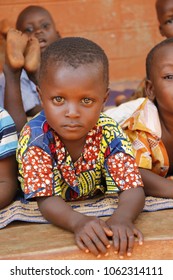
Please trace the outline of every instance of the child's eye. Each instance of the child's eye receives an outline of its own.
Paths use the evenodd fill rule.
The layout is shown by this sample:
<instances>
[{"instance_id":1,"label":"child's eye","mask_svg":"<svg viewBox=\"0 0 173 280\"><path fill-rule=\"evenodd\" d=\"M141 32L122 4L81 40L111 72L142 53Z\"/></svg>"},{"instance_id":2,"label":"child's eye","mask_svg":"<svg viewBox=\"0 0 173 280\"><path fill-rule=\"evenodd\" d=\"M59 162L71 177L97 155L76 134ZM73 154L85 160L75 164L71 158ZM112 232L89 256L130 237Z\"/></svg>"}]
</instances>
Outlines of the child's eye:
<instances>
[{"instance_id":1,"label":"child's eye","mask_svg":"<svg viewBox=\"0 0 173 280\"><path fill-rule=\"evenodd\" d=\"M64 102L64 98L60 97L61 96L57 96L53 98L53 102L57 104L62 104Z\"/></svg>"},{"instance_id":2,"label":"child's eye","mask_svg":"<svg viewBox=\"0 0 173 280\"><path fill-rule=\"evenodd\" d=\"M173 80L173 75L167 75L162 78L169 80Z\"/></svg>"},{"instance_id":3,"label":"child's eye","mask_svg":"<svg viewBox=\"0 0 173 280\"><path fill-rule=\"evenodd\" d=\"M169 19L164 23L167 24L172 24L173 23L173 19L171 19L173 18Z\"/></svg>"},{"instance_id":4,"label":"child's eye","mask_svg":"<svg viewBox=\"0 0 173 280\"><path fill-rule=\"evenodd\" d=\"M44 23L41 25L41 29L48 29L50 25L50 23Z\"/></svg>"},{"instance_id":5,"label":"child's eye","mask_svg":"<svg viewBox=\"0 0 173 280\"><path fill-rule=\"evenodd\" d=\"M89 105L93 103L93 102L94 101L89 98L84 98L83 100L82 98L82 103L85 104Z\"/></svg>"},{"instance_id":6,"label":"child's eye","mask_svg":"<svg viewBox=\"0 0 173 280\"><path fill-rule=\"evenodd\" d=\"M30 27L26 27L23 32L24 33L31 33L35 30L34 29L31 25Z\"/></svg>"}]
</instances>

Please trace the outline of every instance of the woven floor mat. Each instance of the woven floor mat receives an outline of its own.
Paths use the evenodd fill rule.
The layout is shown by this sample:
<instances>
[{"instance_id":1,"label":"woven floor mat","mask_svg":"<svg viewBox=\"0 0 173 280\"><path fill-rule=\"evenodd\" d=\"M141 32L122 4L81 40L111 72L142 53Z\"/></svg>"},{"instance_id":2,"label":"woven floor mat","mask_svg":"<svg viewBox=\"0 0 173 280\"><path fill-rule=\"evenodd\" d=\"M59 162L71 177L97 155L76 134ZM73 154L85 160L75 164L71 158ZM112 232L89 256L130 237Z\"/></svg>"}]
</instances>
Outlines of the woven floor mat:
<instances>
[{"instance_id":1,"label":"woven floor mat","mask_svg":"<svg viewBox=\"0 0 173 280\"><path fill-rule=\"evenodd\" d=\"M37 223L48 223L43 217L40 212L37 205L37 201L32 201L28 202L22 198L18 197L14 202L7 207L0 211L0 228L4 228L9 224L14 221L34 222ZM79 212L87 215L91 215L101 217L109 216L116 210L118 203L118 195L106 195L104 196L81 201L77 201L69 203L73 208L75 210ZM145 205L143 211L150 212L173 208L173 199L158 198L147 196L145 201Z\"/></svg>"}]
</instances>

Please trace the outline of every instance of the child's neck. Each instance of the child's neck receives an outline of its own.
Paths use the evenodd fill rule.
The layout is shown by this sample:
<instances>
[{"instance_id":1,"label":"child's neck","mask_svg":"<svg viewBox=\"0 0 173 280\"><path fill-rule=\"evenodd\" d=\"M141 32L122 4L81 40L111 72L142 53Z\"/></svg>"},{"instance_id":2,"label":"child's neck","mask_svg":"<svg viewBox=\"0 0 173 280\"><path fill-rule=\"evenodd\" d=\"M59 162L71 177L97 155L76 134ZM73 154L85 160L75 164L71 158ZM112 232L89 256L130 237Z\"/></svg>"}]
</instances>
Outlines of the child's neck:
<instances>
[{"instance_id":1,"label":"child's neck","mask_svg":"<svg viewBox=\"0 0 173 280\"><path fill-rule=\"evenodd\" d=\"M173 114L170 114L166 112L162 113L159 112L159 116L162 130L163 133L166 132L170 135L173 135Z\"/></svg>"},{"instance_id":2,"label":"child's neck","mask_svg":"<svg viewBox=\"0 0 173 280\"><path fill-rule=\"evenodd\" d=\"M70 141L63 141L63 142L71 157L73 162L76 162L79 158L81 155L83 151L86 139L86 137L84 137L78 140Z\"/></svg>"},{"instance_id":3,"label":"child's neck","mask_svg":"<svg viewBox=\"0 0 173 280\"><path fill-rule=\"evenodd\" d=\"M173 175L173 151L172 147L173 131L173 118L172 116L165 113L162 118L161 114L160 117L160 118L162 134L161 138L163 142L167 152L169 160L170 167L169 168L169 174Z\"/></svg>"}]
</instances>

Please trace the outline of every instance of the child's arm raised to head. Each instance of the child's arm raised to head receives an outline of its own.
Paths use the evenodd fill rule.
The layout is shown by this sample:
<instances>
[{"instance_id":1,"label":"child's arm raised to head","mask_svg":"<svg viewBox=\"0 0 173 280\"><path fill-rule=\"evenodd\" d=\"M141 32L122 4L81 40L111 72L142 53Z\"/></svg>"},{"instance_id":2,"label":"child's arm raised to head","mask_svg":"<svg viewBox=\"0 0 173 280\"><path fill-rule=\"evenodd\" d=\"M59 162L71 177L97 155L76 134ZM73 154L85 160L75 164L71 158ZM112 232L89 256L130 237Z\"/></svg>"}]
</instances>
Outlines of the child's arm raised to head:
<instances>
[{"instance_id":1,"label":"child's arm raised to head","mask_svg":"<svg viewBox=\"0 0 173 280\"><path fill-rule=\"evenodd\" d=\"M24 109L23 104L20 86L20 82L21 70L13 71L7 64L5 65L4 65L5 85L4 104L5 109L7 110L12 117L15 123L18 134L27 121L27 117Z\"/></svg>"},{"instance_id":2,"label":"child's arm raised to head","mask_svg":"<svg viewBox=\"0 0 173 280\"><path fill-rule=\"evenodd\" d=\"M15 156L11 156L0 160L0 209L4 208L5 207L11 203L16 193L18 184L17 181L17 165Z\"/></svg>"},{"instance_id":3,"label":"child's arm raised to head","mask_svg":"<svg viewBox=\"0 0 173 280\"><path fill-rule=\"evenodd\" d=\"M101 253L106 255L107 248L111 247L110 246L109 241L107 236L112 236L112 232L106 224L106 223L97 217L87 216L73 210L71 206L66 203L61 197L55 196L53 197L37 198L38 205L41 212L46 219L55 225L70 231L74 233L76 243L80 249L86 252L90 252L97 256Z\"/></svg>"},{"instance_id":4,"label":"child's arm raised to head","mask_svg":"<svg viewBox=\"0 0 173 280\"><path fill-rule=\"evenodd\" d=\"M119 258L123 258L124 254L127 253L127 256L131 256L134 245L135 240L135 236L137 236L140 246L143 242L143 236L141 232L137 229L133 223L142 210L144 206L145 198L144 193L142 186L137 188L133 188L124 191L120 193L118 207L111 217L107 221L107 223L111 229L113 233L113 244L115 253L119 254Z\"/></svg>"},{"instance_id":5,"label":"child's arm raised to head","mask_svg":"<svg viewBox=\"0 0 173 280\"><path fill-rule=\"evenodd\" d=\"M6 51L5 58L5 62L3 71L5 76L5 84L4 105L5 109L9 112L15 122L17 131L20 132L22 127L26 123L27 119L26 114L24 110L20 86L20 78L22 69L24 66L24 55L25 49L27 45L28 40L27 35L23 34L19 31L14 29L10 29L7 34Z\"/></svg>"},{"instance_id":6,"label":"child's arm raised to head","mask_svg":"<svg viewBox=\"0 0 173 280\"><path fill-rule=\"evenodd\" d=\"M31 86L31 82L27 77L27 85L25 85L23 80L21 80L21 74L23 69L30 72L30 76L35 77L37 68L39 68L40 58L40 49L38 40L35 38L29 40L27 35L19 31L14 29L10 29L7 35L6 52L4 68L5 83L4 106L13 118L16 125L17 130L19 133L27 121L27 114L29 111L29 116L33 116L41 110L41 105L35 105L34 101L32 101L32 95L29 99L30 92L32 92ZM25 102L31 106L35 106L26 113L24 108L22 95L27 96L28 94L28 98Z\"/></svg>"},{"instance_id":7,"label":"child's arm raised to head","mask_svg":"<svg viewBox=\"0 0 173 280\"><path fill-rule=\"evenodd\" d=\"M22 98L22 91L24 92L26 88L27 91L31 90L31 87L28 79L23 78L22 85L21 82L21 70L14 70L7 64L4 65L5 83L4 105L4 106L7 111L9 112L13 119L15 123L18 134L19 133L27 121L27 116L33 116L42 110L41 105L36 105L31 109L26 112L25 111L24 106L24 102ZM29 100L27 105L31 105L31 101L33 106L34 101ZM30 92L29 93L25 95L27 96L28 94L28 100ZM27 100L25 96L25 104ZM32 100L32 95L31 98Z\"/></svg>"}]
</instances>

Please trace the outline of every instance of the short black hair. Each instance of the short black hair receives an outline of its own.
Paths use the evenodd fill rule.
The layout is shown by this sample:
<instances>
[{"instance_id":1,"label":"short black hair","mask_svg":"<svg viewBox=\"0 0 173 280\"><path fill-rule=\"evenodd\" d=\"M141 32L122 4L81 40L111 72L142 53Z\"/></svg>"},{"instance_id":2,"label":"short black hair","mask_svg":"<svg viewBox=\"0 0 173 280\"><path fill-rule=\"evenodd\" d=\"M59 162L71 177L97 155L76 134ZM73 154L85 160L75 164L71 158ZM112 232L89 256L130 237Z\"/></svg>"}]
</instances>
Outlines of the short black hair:
<instances>
[{"instance_id":1,"label":"short black hair","mask_svg":"<svg viewBox=\"0 0 173 280\"><path fill-rule=\"evenodd\" d=\"M42 12L47 13L47 14L50 18L52 21L53 22L54 22L52 17L48 10L41 6L35 5L31 5L29 6L28 6L22 10L18 16L16 23L16 29L21 30L19 31L23 31L21 29L21 24L25 18L28 13L37 12Z\"/></svg>"},{"instance_id":2,"label":"short black hair","mask_svg":"<svg viewBox=\"0 0 173 280\"><path fill-rule=\"evenodd\" d=\"M167 38L156 45L151 49L146 58L146 78L149 79L150 79L151 75L151 68L154 56L157 51L161 48L169 44L173 44L173 38Z\"/></svg>"},{"instance_id":3,"label":"short black hair","mask_svg":"<svg viewBox=\"0 0 173 280\"><path fill-rule=\"evenodd\" d=\"M107 56L104 51L99 45L92 41L88 39L80 37L65 37L50 44L43 53L41 59L41 64L39 74L39 80L48 71L50 64L55 64L60 63L68 66L72 66L73 68L77 68L82 65L93 64L91 63L96 63L102 67L103 71L103 79L105 82L105 84L108 88L109 80L109 65Z\"/></svg>"}]
</instances>

